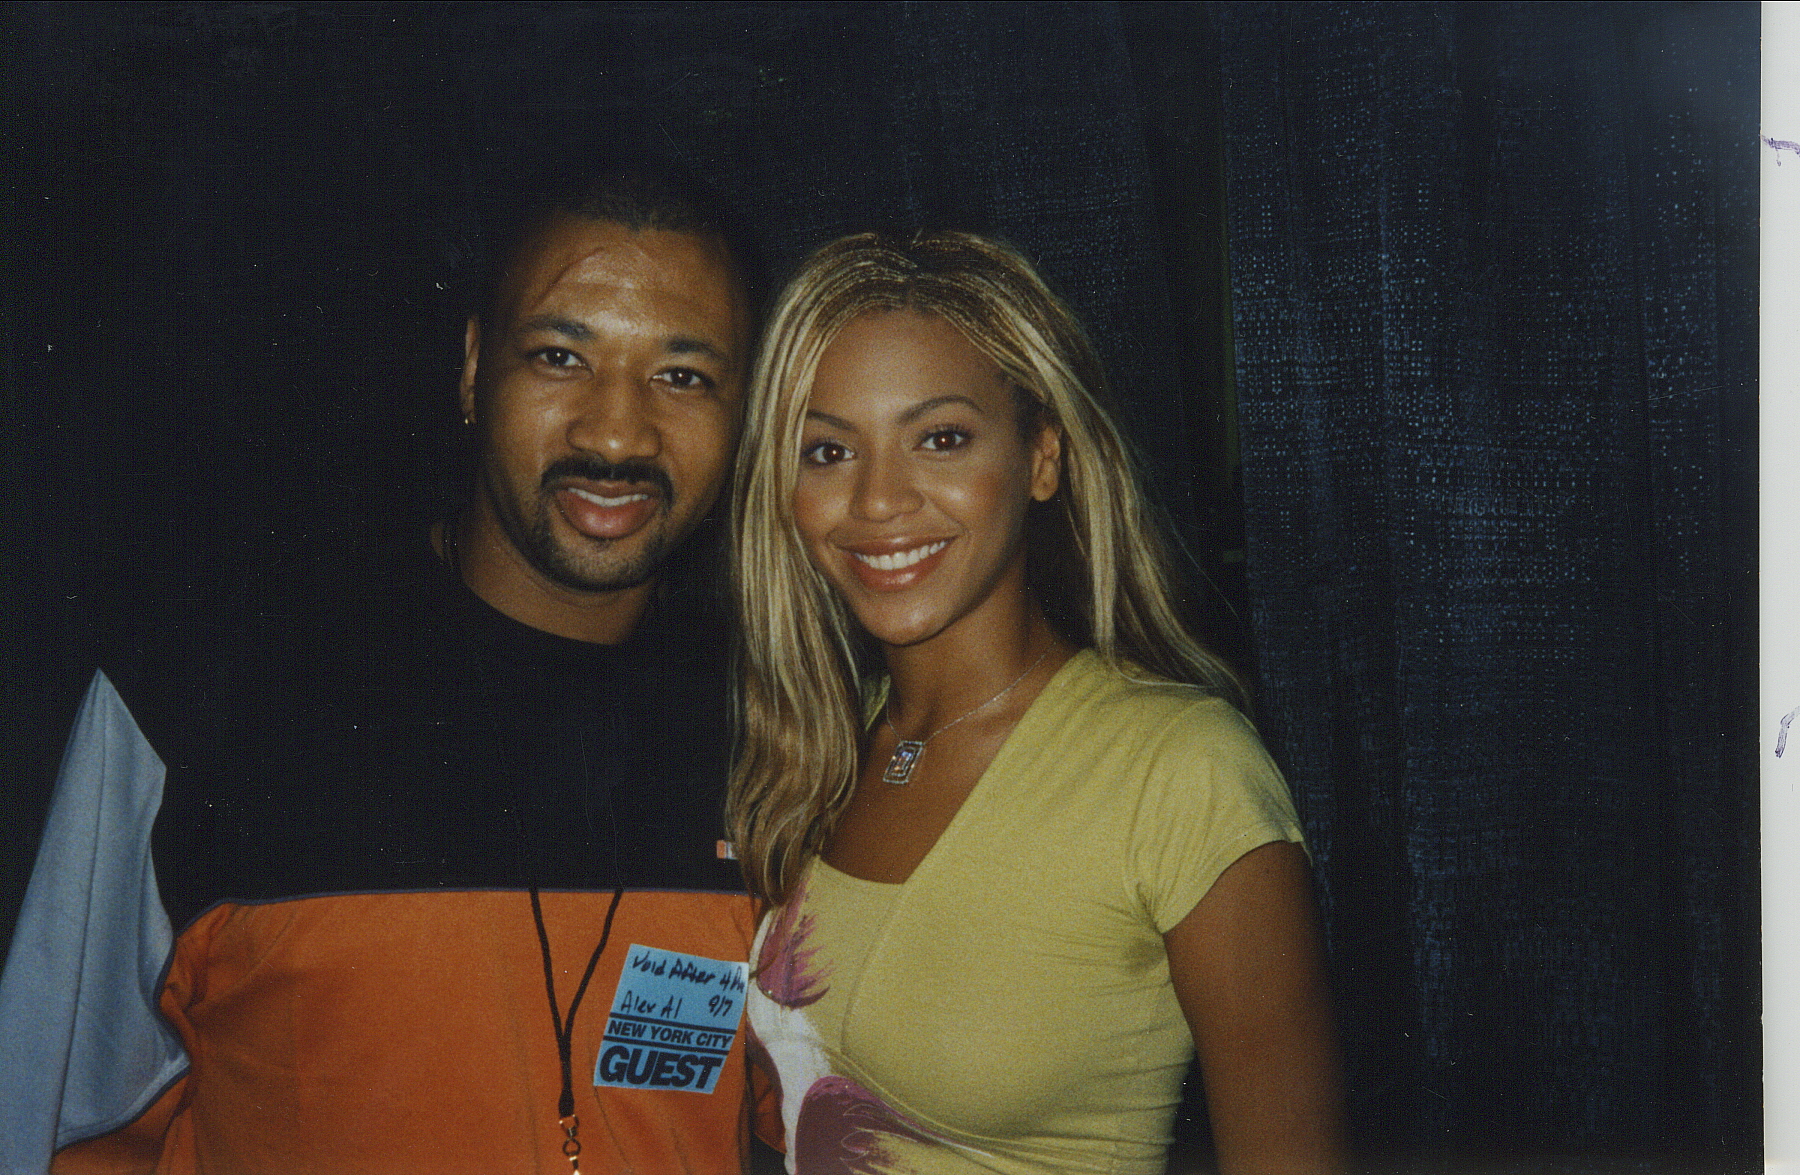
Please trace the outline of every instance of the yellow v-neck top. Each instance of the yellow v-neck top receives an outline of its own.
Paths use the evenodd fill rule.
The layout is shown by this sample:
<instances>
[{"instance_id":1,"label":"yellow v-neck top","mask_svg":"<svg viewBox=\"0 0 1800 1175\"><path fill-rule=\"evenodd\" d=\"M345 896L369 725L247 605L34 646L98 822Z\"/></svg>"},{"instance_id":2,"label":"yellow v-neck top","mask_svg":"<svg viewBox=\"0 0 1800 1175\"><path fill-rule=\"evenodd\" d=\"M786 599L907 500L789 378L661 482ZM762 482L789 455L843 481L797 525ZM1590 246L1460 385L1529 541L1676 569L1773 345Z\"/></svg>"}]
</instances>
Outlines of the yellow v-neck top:
<instances>
[{"instance_id":1,"label":"yellow v-neck top","mask_svg":"<svg viewBox=\"0 0 1800 1175\"><path fill-rule=\"evenodd\" d=\"M752 956L758 963L747 1009L758 1046L779 1077L790 1172L800 1175L974 1172L1160 1172L1193 1041L1172 990L1162 936L1191 910L1228 865L1259 844L1302 839L1286 786L1246 721L1227 704L1188 687L1128 681L1085 650L1066 663L1027 711L942 835L904 884L857 880L815 859L793 899L763 920Z\"/></svg>"}]
</instances>

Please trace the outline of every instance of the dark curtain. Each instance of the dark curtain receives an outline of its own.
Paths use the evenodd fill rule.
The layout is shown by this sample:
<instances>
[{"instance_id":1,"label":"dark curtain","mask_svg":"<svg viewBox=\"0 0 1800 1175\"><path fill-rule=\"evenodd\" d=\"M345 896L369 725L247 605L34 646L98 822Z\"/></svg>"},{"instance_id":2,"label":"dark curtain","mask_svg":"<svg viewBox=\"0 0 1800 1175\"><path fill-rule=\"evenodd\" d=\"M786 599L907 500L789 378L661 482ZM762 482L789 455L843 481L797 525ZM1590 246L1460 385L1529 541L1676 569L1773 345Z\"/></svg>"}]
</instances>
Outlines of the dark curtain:
<instances>
[{"instance_id":1,"label":"dark curtain","mask_svg":"<svg viewBox=\"0 0 1800 1175\"><path fill-rule=\"evenodd\" d=\"M1263 729L1296 787L1322 879L1358 1136L1379 1170L1760 1170L1755 767L1752 747L1758 16L1755 4L1229 4L1219 5L1232 285L1249 569Z\"/></svg>"}]
</instances>

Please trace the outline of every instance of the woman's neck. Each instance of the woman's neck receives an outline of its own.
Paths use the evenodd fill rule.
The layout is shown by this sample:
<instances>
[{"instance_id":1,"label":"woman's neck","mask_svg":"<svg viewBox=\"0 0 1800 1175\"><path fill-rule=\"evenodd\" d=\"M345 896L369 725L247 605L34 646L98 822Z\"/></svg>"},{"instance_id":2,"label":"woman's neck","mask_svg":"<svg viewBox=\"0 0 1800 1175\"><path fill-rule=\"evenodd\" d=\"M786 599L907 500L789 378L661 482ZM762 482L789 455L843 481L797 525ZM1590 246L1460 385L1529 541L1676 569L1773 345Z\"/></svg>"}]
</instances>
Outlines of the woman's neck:
<instances>
[{"instance_id":1,"label":"woman's neck","mask_svg":"<svg viewBox=\"0 0 1800 1175\"><path fill-rule=\"evenodd\" d=\"M888 718L908 738L923 738L944 725L993 703L1006 710L1023 709L1075 649L1056 633L1035 603L1008 623L946 633L919 645L885 648L890 678Z\"/></svg>"}]
</instances>

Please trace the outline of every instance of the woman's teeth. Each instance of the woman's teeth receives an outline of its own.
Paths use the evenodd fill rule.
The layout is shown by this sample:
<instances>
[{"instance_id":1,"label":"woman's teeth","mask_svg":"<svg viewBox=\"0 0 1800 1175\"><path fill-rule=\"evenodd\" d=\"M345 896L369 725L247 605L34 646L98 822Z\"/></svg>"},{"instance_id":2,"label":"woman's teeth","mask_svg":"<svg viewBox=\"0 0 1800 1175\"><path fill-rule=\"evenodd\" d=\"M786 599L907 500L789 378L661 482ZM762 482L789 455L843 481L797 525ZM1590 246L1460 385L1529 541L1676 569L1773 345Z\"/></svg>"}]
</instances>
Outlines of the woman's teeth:
<instances>
[{"instance_id":1,"label":"woman's teeth","mask_svg":"<svg viewBox=\"0 0 1800 1175\"><path fill-rule=\"evenodd\" d=\"M889 554L873 555L854 554L856 559L878 570L889 571L899 570L912 566L944 549L948 545L948 540L941 540L913 549Z\"/></svg>"}]
</instances>

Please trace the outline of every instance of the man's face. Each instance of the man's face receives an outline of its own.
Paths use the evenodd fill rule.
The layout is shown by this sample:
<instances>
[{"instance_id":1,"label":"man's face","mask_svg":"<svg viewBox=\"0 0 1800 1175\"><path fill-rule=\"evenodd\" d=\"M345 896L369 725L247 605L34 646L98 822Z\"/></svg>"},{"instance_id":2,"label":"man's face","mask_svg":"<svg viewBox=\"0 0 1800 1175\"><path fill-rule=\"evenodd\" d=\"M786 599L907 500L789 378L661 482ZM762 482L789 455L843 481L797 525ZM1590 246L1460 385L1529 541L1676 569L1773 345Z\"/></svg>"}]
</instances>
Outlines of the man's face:
<instances>
[{"instance_id":1,"label":"man's face","mask_svg":"<svg viewBox=\"0 0 1800 1175\"><path fill-rule=\"evenodd\" d=\"M709 510L727 473L736 433L749 342L747 309L722 247L708 238L661 230L635 231L613 222L558 215L522 244L498 292L489 323L471 323L462 384L462 408L479 431L475 542L500 534L511 549L496 552L518 587L580 593L605 592L642 585Z\"/></svg>"}]
</instances>

